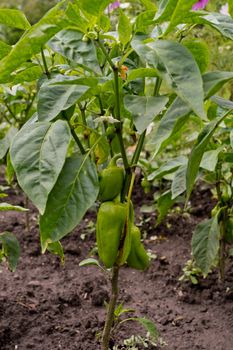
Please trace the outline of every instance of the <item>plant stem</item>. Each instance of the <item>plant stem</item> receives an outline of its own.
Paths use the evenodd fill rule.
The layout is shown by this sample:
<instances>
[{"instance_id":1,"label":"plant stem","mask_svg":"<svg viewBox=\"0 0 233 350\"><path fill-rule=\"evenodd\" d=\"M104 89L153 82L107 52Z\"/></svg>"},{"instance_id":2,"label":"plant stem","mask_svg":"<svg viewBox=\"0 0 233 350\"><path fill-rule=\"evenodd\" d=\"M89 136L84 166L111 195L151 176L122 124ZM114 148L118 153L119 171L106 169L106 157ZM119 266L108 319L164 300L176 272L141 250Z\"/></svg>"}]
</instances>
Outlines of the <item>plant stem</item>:
<instances>
[{"instance_id":1,"label":"plant stem","mask_svg":"<svg viewBox=\"0 0 233 350\"><path fill-rule=\"evenodd\" d=\"M46 60L44 53L43 48L41 48L41 52L44 69L44 72L49 80L50 78L51 80L51 75L48 69L47 63Z\"/></svg>"},{"instance_id":2,"label":"plant stem","mask_svg":"<svg viewBox=\"0 0 233 350\"><path fill-rule=\"evenodd\" d=\"M30 231L30 222L29 211L26 211L25 216L25 224L28 234ZM25 194L25 208L27 208L28 210L29 204L29 200L27 196Z\"/></svg>"},{"instance_id":3,"label":"plant stem","mask_svg":"<svg viewBox=\"0 0 233 350\"><path fill-rule=\"evenodd\" d=\"M72 135L80 150L81 154L85 154L86 152L80 140L79 139L79 138L76 133L69 120L66 116L65 112L64 111L60 112L62 113L62 117L66 120L68 124Z\"/></svg>"},{"instance_id":4,"label":"plant stem","mask_svg":"<svg viewBox=\"0 0 233 350\"><path fill-rule=\"evenodd\" d=\"M157 76L155 85L154 90L154 96L157 96L159 92L162 82L162 80L159 76L158 78Z\"/></svg>"},{"instance_id":5,"label":"plant stem","mask_svg":"<svg viewBox=\"0 0 233 350\"><path fill-rule=\"evenodd\" d=\"M221 213L220 220L220 238L219 259L219 273L220 279L223 283L224 282L225 276L225 234L226 230L225 223L227 214L226 212L226 208L223 208L225 205L222 200L221 183L221 164L220 162L217 166L216 171L216 188L218 200L218 202L222 208L223 212Z\"/></svg>"},{"instance_id":6,"label":"plant stem","mask_svg":"<svg viewBox=\"0 0 233 350\"><path fill-rule=\"evenodd\" d=\"M114 313L116 306L118 295L118 286L119 266L114 266L112 270L111 287L111 294L110 301L108 307L106 319L104 328L102 338L101 350L108 350L109 348L109 343L112 325L114 320Z\"/></svg>"},{"instance_id":7,"label":"plant stem","mask_svg":"<svg viewBox=\"0 0 233 350\"><path fill-rule=\"evenodd\" d=\"M126 174L130 174L131 173L131 169L128 161L125 149L122 135L122 131L120 107L120 102L119 81L118 74L119 70L118 67L113 63L109 55L104 46L99 38L98 38L97 42L99 46L106 58L113 72L114 76L115 93L116 99L115 118L121 123L116 123L115 125L117 138L118 138L120 148L124 166Z\"/></svg>"},{"instance_id":8,"label":"plant stem","mask_svg":"<svg viewBox=\"0 0 233 350\"><path fill-rule=\"evenodd\" d=\"M131 168L135 167L137 164L139 160L140 154L142 150L145 139L146 133L146 129L140 136L132 159L130 164ZM128 173L130 174L126 174L124 185L122 193L122 198L126 198L125 197L129 190L132 177L132 172Z\"/></svg>"}]
</instances>

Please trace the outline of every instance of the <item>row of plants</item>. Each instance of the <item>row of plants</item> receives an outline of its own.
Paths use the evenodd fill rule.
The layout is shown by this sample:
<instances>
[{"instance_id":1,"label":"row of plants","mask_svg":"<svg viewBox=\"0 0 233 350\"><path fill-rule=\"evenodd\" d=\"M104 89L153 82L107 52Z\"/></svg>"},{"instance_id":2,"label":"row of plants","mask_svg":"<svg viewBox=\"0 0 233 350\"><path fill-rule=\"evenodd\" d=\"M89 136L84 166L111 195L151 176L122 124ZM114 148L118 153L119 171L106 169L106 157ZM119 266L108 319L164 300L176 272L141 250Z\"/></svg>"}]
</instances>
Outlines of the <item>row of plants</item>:
<instances>
[{"instance_id":1,"label":"row of plants","mask_svg":"<svg viewBox=\"0 0 233 350\"><path fill-rule=\"evenodd\" d=\"M163 0L156 2L144 0L128 2L125 12L119 2L91 0L63 0L50 10L42 19L32 26L20 10L0 9L0 23L25 31L13 47L0 40L1 125L0 156L5 160L9 184L12 180L14 170L19 185L38 210L42 253L48 250L63 257L61 240L77 226L94 202L98 206L96 234L99 260L87 258L81 265L93 264L105 270L111 281L110 298L101 342L102 350L108 350L111 333L117 307L119 270L126 264L136 269L145 270L149 265L149 257L143 245L139 228L136 224L132 195L137 169L142 169L144 176L142 185L149 190L150 184L165 179L170 179L166 189L157 199L160 222L176 201L184 200L187 208L194 184L200 176L214 187L218 202L210 219L198 225L192 238L192 254L196 265L205 277L215 266L219 267L222 280L224 280L224 268L229 246L233 243L232 218L232 124L233 102L221 95L222 87L233 79L233 71L209 71L209 49L203 38L194 38L199 29L208 28L219 39L231 41L233 37L233 18L228 14L205 11L201 0L197 9L196 0ZM156 337L156 330L149 321L139 318L140 322ZM175 156L168 161L166 151L172 144L176 149ZM230 0L228 10L232 15L232 5ZM185 150L192 148L190 156ZM193 131L190 136L190 125Z\"/></svg>"}]
</instances>

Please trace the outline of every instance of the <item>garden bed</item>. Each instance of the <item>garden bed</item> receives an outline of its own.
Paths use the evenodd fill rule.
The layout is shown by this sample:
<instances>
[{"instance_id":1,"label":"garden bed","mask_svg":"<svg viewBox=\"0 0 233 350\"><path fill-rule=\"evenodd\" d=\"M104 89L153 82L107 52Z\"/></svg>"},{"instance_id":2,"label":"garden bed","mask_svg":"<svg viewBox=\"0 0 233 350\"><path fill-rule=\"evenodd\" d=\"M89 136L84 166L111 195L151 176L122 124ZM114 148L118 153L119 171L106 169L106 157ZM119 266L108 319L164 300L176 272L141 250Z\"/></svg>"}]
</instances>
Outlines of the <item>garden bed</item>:
<instances>
[{"instance_id":1,"label":"garden bed","mask_svg":"<svg viewBox=\"0 0 233 350\"><path fill-rule=\"evenodd\" d=\"M85 258L94 246L95 236L92 223L95 219L95 212L89 212L82 224L71 234L62 241L65 253L65 265L61 265L58 257L48 253L41 255L36 211L30 204L30 231L25 230L25 214L14 212L0 212L0 232L7 230L15 233L21 244L21 257L15 273L10 273L4 265L0 266L1 285L0 290L0 350L18 349L51 350L65 349L70 350L94 350L99 349L97 336L103 327L105 312L104 302L108 299L108 285L102 273L95 266L79 267L79 262ZM232 350L233 338L232 332L233 320L233 278L232 261L227 264L225 285L219 283L217 273L213 273L198 285L193 287L189 282L182 283L178 281L185 263L190 257L190 243L192 231L197 223L207 217L212 207L210 190L200 188L192 197L192 215L171 214L159 227L155 228L155 214L141 214L142 232L147 232L145 243L146 248L151 250L157 257L153 259L148 270L143 273L124 266L120 272L120 291L119 302L123 303L125 308L134 309L129 315L144 317L154 321L166 345L163 349L170 350ZM126 339L139 334L145 337L145 330L140 328L135 322L130 321L123 324L116 332L114 342L119 345ZM8 202L20 205L24 203L24 198L18 190L9 190ZM133 203L144 204L149 203L151 197L146 195L137 186ZM150 345L147 349L161 349Z\"/></svg>"}]
</instances>

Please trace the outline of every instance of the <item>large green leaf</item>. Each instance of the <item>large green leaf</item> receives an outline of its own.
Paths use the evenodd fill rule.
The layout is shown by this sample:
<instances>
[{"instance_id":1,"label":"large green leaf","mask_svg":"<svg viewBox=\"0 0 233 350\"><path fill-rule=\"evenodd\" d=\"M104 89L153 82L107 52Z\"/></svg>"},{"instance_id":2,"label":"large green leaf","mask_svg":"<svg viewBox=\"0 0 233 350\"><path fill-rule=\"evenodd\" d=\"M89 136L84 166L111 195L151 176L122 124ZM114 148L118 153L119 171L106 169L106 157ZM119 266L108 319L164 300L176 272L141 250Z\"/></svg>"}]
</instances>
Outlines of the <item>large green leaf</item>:
<instances>
[{"instance_id":1,"label":"large green leaf","mask_svg":"<svg viewBox=\"0 0 233 350\"><path fill-rule=\"evenodd\" d=\"M68 125L65 121L58 120L53 124L46 122L37 123L26 125L18 132L13 141L10 152L11 156L11 160L16 173L19 184L42 214L44 212L48 196L53 187L64 164L70 140L70 131Z\"/></svg>"},{"instance_id":2,"label":"large green leaf","mask_svg":"<svg viewBox=\"0 0 233 350\"><path fill-rule=\"evenodd\" d=\"M211 267L215 264L219 248L220 232L218 221L218 217L216 216L206 221L198 224L193 234L192 241L192 253L196 262L196 264L202 271L205 276L210 272Z\"/></svg>"},{"instance_id":3,"label":"large green leaf","mask_svg":"<svg viewBox=\"0 0 233 350\"><path fill-rule=\"evenodd\" d=\"M206 151L203 155L200 165L200 167L207 170L212 172L213 171L215 170L218 160L219 153L222 151L222 147L219 147L218 149Z\"/></svg>"},{"instance_id":4,"label":"large green leaf","mask_svg":"<svg viewBox=\"0 0 233 350\"><path fill-rule=\"evenodd\" d=\"M168 109L161 120L158 126L157 130L155 134L153 134L153 139L149 142L153 149L153 159L156 155L156 154L169 144L171 139L180 129L188 119L189 115L191 111L190 107L183 101L179 98L178 96Z\"/></svg>"},{"instance_id":5,"label":"large green leaf","mask_svg":"<svg viewBox=\"0 0 233 350\"><path fill-rule=\"evenodd\" d=\"M127 95L124 99L124 103L126 108L132 113L133 119L136 126L137 130L140 134L144 131L153 120L165 107L168 101L168 98L164 96L160 96L156 97L152 96L133 96Z\"/></svg>"},{"instance_id":6,"label":"large green leaf","mask_svg":"<svg viewBox=\"0 0 233 350\"><path fill-rule=\"evenodd\" d=\"M213 95L218 91L219 91L224 84L233 79L233 72L221 71L215 71L211 72L208 72L203 75L203 82L205 94L205 97L208 98Z\"/></svg>"},{"instance_id":7,"label":"large green leaf","mask_svg":"<svg viewBox=\"0 0 233 350\"><path fill-rule=\"evenodd\" d=\"M32 64L25 65L25 67L24 67L15 73L13 80L13 84L18 84L22 83L35 81L39 79L41 77L42 73L41 67L38 65L34 64L30 63Z\"/></svg>"},{"instance_id":8,"label":"large green leaf","mask_svg":"<svg viewBox=\"0 0 233 350\"><path fill-rule=\"evenodd\" d=\"M2 159L6 154L10 146L11 142L13 138L17 132L17 130L16 128L12 126L8 131L4 138L2 139L0 139L0 159Z\"/></svg>"},{"instance_id":9,"label":"large green leaf","mask_svg":"<svg viewBox=\"0 0 233 350\"><path fill-rule=\"evenodd\" d=\"M114 2L111 0L79 0L80 6L88 13L95 16L99 16L108 5L112 2Z\"/></svg>"},{"instance_id":10,"label":"large green leaf","mask_svg":"<svg viewBox=\"0 0 233 350\"><path fill-rule=\"evenodd\" d=\"M5 256L7 259L9 266L10 269L14 272L16 268L19 259L20 253L20 248L19 243L15 236L10 232L4 232L0 234L0 243L2 244L2 248L3 256Z\"/></svg>"},{"instance_id":11,"label":"large green leaf","mask_svg":"<svg viewBox=\"0 0 233 350\"><path fill-rule=\"evenodd\" d=\"M164 40L158 40L158 41L150 43L148 45L159 59L159 63L157 68L162 76L181 99L185 101L194 112L200 117L205 119L205 113L203 104L204 96L202 77L198 66L191 53L182 45L176 42Z\"/></svg>"},{"instance_id":12,"label":"large green leaf","mask_svg":"<svg viewBox=\"0 0 233 350\"><path fill-rule=\"evenodd\" d=\"M0 40L0 60L7 55L8 55L12 48L11 47L11 46Z\"/></svg>"},{"instance_id":13,"label":"large green leaf","mask_svg":"<svg viewBox=\"0 0 233 350\"><path fill-rule=\"evenodd\" d=\"M180 195L186 191L186 177L187 165L187 161L186 164L181 165L177 170L174 175L171 188L172 196L172 200L176 198Z\"/></svg>"},{"instance_id":14,"label":"large green leaf","mask_svg":"<svg viewBox=\"0 0 233 350\"><path fill-rule=\"evenodd\" d=\"M159 3L159 8L157 14L156 12L155 20L158 24L159 23L166 21L170 22L167 28L166 33L170 32L177 24L183 23L184 17L185 19L186 14L188 14L196 0L161 0Z\"/></svg>"},{"instance_id":15,"label":"large green leaf","mask_svg":"<svg viewBox=\"0 0 233 350\"><path fill-rule=\"evenodd\" d=\"M170 20L170 22L165 32L165 34L169 33L170 32L174 29L174 27L181 23L184 23L184 19L185 17L189 12L192 8L192 6L198 1L194 0L178 0L176 6L176 7L171 16L169 20Z\"/></svg>"},{"instance_id":16,"label":"large green leaf","mask_svg":"<svg viewBox=\"0 0 233 350\"><path fill-rule=\"evenodd\" d=\"M118 34L120 42L124 45L125 45L130 41L132 33L132 26L129 18L125 15L123 11L121 9L120 13L118 25Z\"/></svg>"},{"instance_id":17,"label":"large green leaf","mask_svg":"<svg viewBox=\"0 0 233 350\"><path fill-rule=\"evenodd\" d=\"M8 26L24 30L29 29L31 26L24 14L19 10L15 9L0 9L0 23Z\"/></svg>"},{"instance_id":18,"label":"large green leaf","mask_svg":"<svg viewBox=\"0 0 233 350\"><path fill-rule=\"evenodd\" d=\"M168 21L171 17L176 7L177 1L178 0L160 0L159 3L158 10L155 17L156 22L160 23L164 21Z\"/></svg>"},{"instance_id":19,"label":"large green leaf","mask_svg":"<svg viewBox=\"0 0 233 350\"><path fill-rule=\"evenodd\" d=\"M180 129L186 122L189 118L189 114L191 113L191 108L183 101L178 97L177 97L168 109L161 120L159 124L156 132L153 136L153 138L150 142L153 148L153 157L155 157L157 153L166 147L171 141ZM226 83L233 78L233 72L224 72L216 71L214 72L208 72L203 75L204 91L206 100L215 93Z\"/></svg>"},{"instance_id":20,"label":"large green leaf","mask_svg":"<svg viewBox=\"0 0 233 350\"><path fill-rule=\"evenodd\" d=\"M224 36L232 40L233 40L233 20L230 16L224 15L220 13L208 13L207 11L206 15L202 16L201 16L203 25L204 24L207 24L214 28L218 31Z\"/></svg>"},{"instance_id":21,"label":"large green leaf","mask_svg":"<svg viewBox=\"0 0 233 350\"><path fill-rule=\"evenodd\" d=\"M41 51L41 47L53 36L69 24L67 19L65 15L64 6L68 0L63 0L53 8L36 24L29 29L21 38L13 48L9 54L0 61L0 83L4 83L11 80L11 73L23 63L30 59L34 55Z\"/></svg>"},{"instance_id":22,"label":"large green leaf","mask_svg":"<svg viewBox=\"0 0 233 350\"><path fill-rule=\"evenodd\" d=\"M57 34L49 41L49 45L52 50L60 54L65 57L69 60L84 67L87 67L98 73L100 72L100 70L97 58L96 51L95 47L92 41L84 41L83 38L84 34L76 29L66 29L68 30L63 30Z\"/></svg>"},{"instance_id":23,"label":"large green leaf","mask_svg":"<svg viewBox=\"0 0 233 350\"><path fill-rule=\"evenodd\" d=\"M59 240L76 227L83 217L86 212L93 204L98 196L99 186L98 177L95 164L90 159L89 155L79 155L77 154L67 159L58 180L49 196L45 212L40 219L41 243L43 253L46 249L48 243L55 242Z\"/></svg>"},{"instance_id":24,"label":"large green leaf","mask_svg":"<svg viewBox=\"0 0 233 350\"><path fill-rule=\"evenodd\" d=\"M187 199L188 200L192 191L199 169L200 164L204 153L211 138L217 128L222 121L230 112L231 111L227 111L219 118L215 119L205 126L204 128L199 135L197 141L192 150L189 158L186 177Z\"/></svg>"},{"instance_id":25,"label":"large green leaf","mask_svg":"<svg viewBox=\"0 0 233 350\"><path fill-rule=\"evenodd\" d=\"M39 121L50 121L57 117L60 112L69 108L81 98L89 88L89 86L74 84L71 82L76 78L72 77L61 77L52 79L43 84L39 91L38 98L38 117ZM62 84L62 80L67 83L68 82L73 85Z\"/></svg>"},{"instance_id":26,"label":"large green leaf","mask_svg":"<svg viewBox=\"0 0 233 350\"><path fill-rule=\"evenodd\" d=\"M187 162L187 158L184 156L179 156L170 160L169 160L163 164L156 170L150 174L149 173L148 179L149 181L157 179L160 179L166 175L174 172L182 165L186 164Z\"/></svg>"}]
</instances>

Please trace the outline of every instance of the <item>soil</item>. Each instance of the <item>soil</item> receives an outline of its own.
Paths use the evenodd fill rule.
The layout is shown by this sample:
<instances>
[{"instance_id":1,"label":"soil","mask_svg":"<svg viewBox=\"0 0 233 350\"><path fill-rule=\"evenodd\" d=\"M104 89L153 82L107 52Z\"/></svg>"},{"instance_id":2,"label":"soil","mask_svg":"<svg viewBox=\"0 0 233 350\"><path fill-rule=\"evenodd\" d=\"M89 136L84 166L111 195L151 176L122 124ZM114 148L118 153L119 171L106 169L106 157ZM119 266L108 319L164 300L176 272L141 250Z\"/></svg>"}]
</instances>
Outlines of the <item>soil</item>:
<instances>
[{"instance_id":1,"label":"soil","mask_svg":"<svg viewBox=\"0 0 233 350\"><path fill-rule=\"evenodd\" d=\"M0 232L11 231L18 237L21 247L21 257L15 274L10 272L5 264L0 265L0 350L24 350L28 349L43 350L96 350L100 349L98 335L103 328L105 312L105 304L109 297L107 281L101 270L94 266L79 267L80 261L86 258L95 245L95 234L94 230L95 210L90 211L78 228L62 241L65 253L65 264L61 265L58 257L48 253L41 255L40 250L38 224L38 213L30 203L30 230L25 229L25 214L14 212L0 212ZM144 244L155 256L146 272L137 271L125 266L120 270L120 288L119 303L123 303L124 308L135 310L123 317L145 317L153 321L157 327L166 346L148 344L147 349L184 350L233 350L233 276L232 261L227 261L226 280L224 285L219 282L217 270L195 286L188 282L179 282L183 266L190 257L190 244L192 232L196 224L208 216L214 204L209 188L199 187L191 199L192 209L190 215L180 213L174 209L162 224L155 228L156 213L142 214L137 207L138 221L145 236ZM125 349L122 342L133 335L146 336L145 330L135 322L129 321L118 327L113 337L111 347L118 344L118 349ZM147 195L137 186L134 195L134 203L138 205L151 204L154 194ZM24 204L24 197L17 188L8 190L8 202L20 205ZM143 345L138 345L137 349L144 349Z\"/></svg>"}]
</instances>

